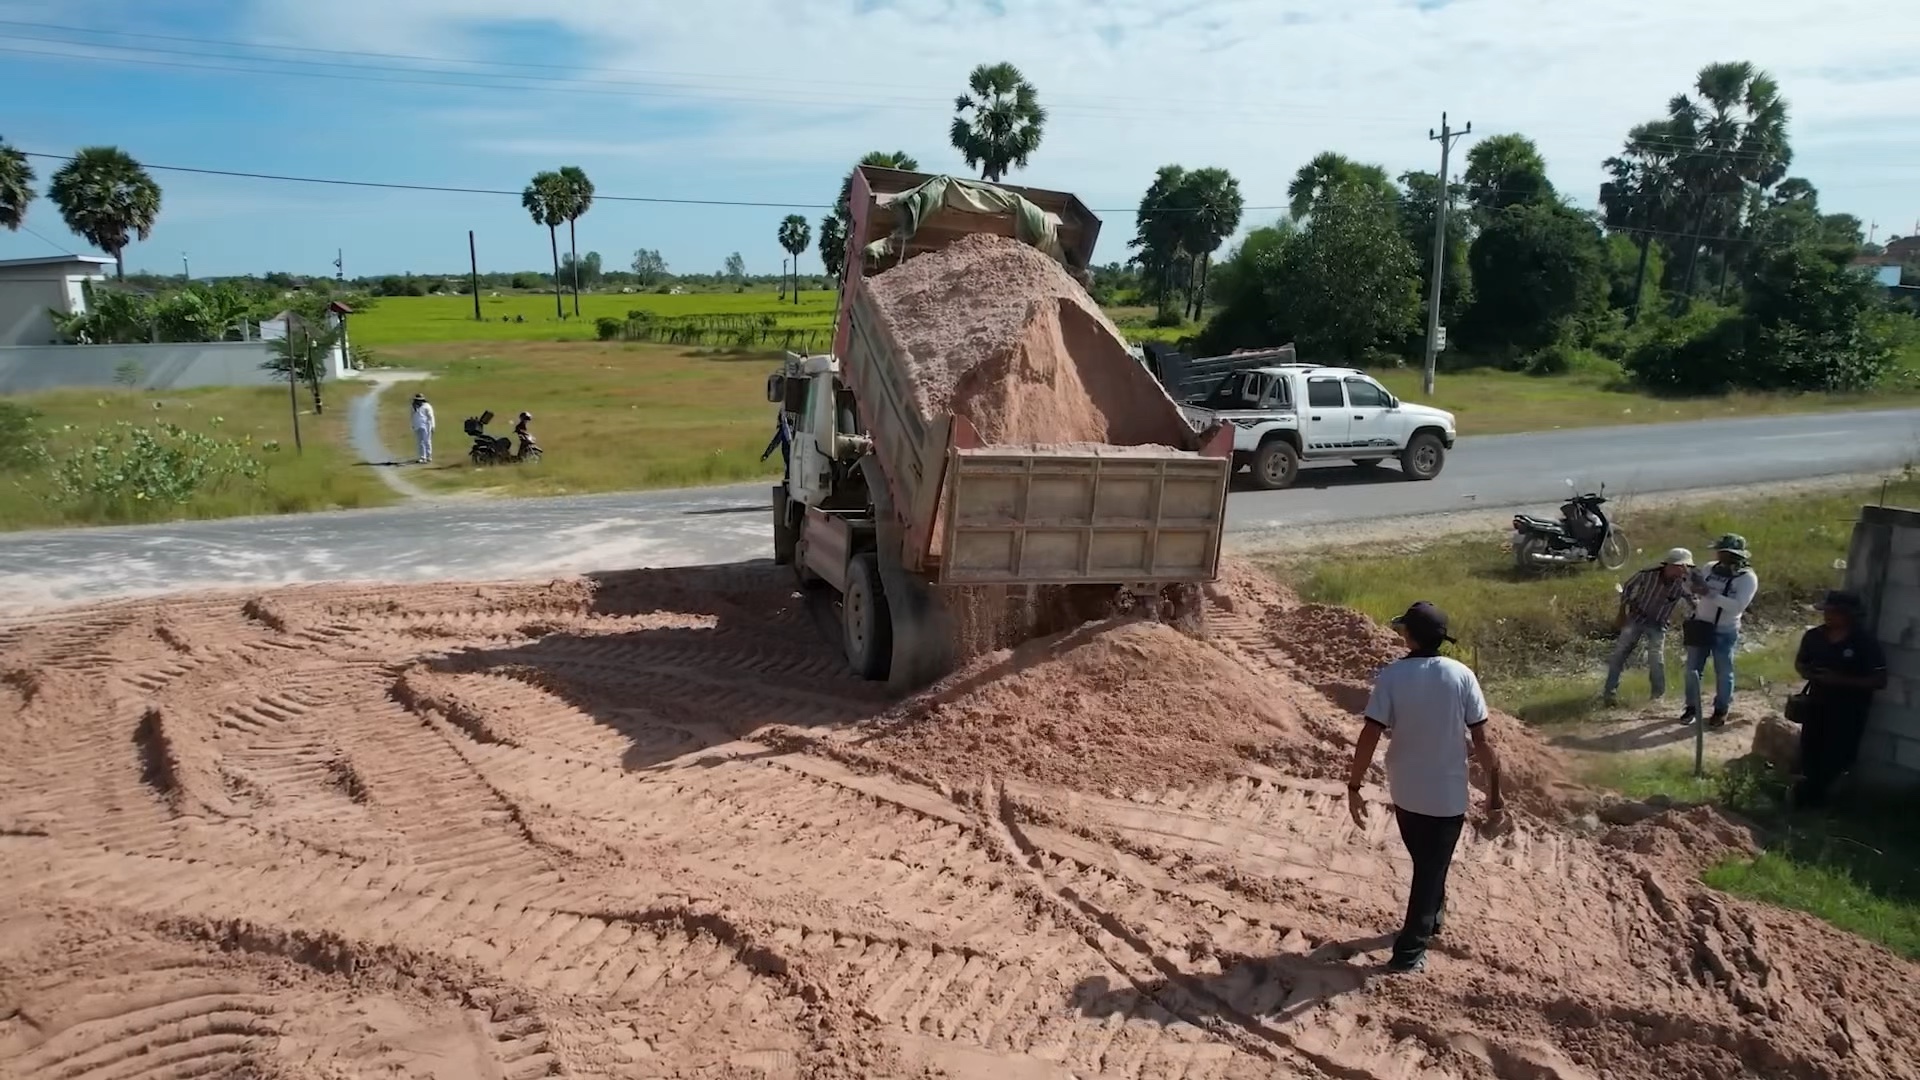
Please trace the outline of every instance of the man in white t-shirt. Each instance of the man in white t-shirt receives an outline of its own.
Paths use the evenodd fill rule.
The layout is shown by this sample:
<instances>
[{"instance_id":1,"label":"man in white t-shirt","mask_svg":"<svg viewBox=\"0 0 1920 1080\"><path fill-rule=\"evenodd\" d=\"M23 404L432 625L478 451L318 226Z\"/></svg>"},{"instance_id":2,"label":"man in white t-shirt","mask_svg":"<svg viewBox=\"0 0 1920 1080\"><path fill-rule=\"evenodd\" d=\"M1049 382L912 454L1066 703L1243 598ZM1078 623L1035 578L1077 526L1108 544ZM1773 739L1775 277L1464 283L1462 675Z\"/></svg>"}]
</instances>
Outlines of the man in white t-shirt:
<instances>
[{"instance_id":1,"label":"man in white t-shirt","mask_svg":"<svg viewBox=\"0 0 1920 1080\"><path fill-rule=\"evenodd\" d=\"M416 393L412 400L411 426L416 438L416 463L425 464L432 462L432 437L435 426L435 417L433 408L424 394Z\"/></svg>"},{"instance_id":2,"label":"man in white t-shirt","mask_svg":"<svg viewBox=\"0 0 1920 1080\"><path fill-rule=\"evenodd\" d=\"M1504 819L1499 758L1485 728L1488 712L1480 686L1468 666L1440 654L1441 645L1452 642L1446 616L1429 602L1418 602L1392 623L1409 647L1408 656L1390 663L1377 675L1353 757L1348 784L1349 811L1357 828L1365 829L1362 786L1383 734L1390 740L1386 760L1388 787L1400 834L1414 866L1406 915L1387 970L1412 973L1424 969L1428 942L1442 930L1448 870L1469 808L1469 744L1486 772L1488 828L1497 831Z\"/></svg>"}]
</instances>

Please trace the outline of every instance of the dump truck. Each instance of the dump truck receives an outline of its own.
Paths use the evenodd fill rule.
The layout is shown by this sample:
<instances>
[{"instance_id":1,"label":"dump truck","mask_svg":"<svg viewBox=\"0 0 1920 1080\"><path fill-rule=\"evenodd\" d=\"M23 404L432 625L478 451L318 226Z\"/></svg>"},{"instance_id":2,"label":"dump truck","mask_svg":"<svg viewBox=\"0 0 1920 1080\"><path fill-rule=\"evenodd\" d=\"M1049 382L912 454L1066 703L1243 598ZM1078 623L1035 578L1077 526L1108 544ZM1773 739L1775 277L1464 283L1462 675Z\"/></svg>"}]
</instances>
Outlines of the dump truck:
<instances>
[{"instance_id":1,"label":"dump truck","mask_svg":"<svg viewBox=\"0 0 1920 1080\"><path fill-rule=\"evenodd\" d=\"M1230 427L1196 430L1145 369L1120 352L1120 362L1148 399L1148 445L995 446L987 444L967 417L950 412L924 416L913 387L914 370L866 281L892 267L983 230L1029 241L1056 258L1084 285L1100 220L1071 194L863 166L852 177L851 217L832 354L788 357L767 384L767 399L778 404L788 451L786 475L772 490L775 562L792 565L803 587L836 590L846 659L858 675L909 690L941 678L955 663L954 621L947 602L959 589L1065 586L1108 591L1120 600L1145 598L1216 577L1232 451Z\"/></svg>"}]
</instances>

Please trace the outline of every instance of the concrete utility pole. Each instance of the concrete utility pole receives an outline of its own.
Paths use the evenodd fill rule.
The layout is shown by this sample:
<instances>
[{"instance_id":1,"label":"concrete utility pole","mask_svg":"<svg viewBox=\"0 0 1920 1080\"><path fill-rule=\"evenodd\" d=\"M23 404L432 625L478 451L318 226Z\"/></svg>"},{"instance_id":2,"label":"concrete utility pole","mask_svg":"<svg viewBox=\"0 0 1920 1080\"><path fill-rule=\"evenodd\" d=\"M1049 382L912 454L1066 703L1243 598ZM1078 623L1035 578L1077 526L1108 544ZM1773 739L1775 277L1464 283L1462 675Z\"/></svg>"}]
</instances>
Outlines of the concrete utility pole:
<instances>
[{"instance_id":1,"label":"concrete utility pole","mask_svg":"<svg viewBox=\"0 0 1920 1080\"><path fill-rule=\"evenodd\" d=\"M1430 129L1429 138L1441 144L1441 159L1438 181L1436 217L1424 361L1423 392L1429 398L1434 394L1439 331L1440 304L1444 271L1446 226L1450 200L1449 164L1451 147L1455 141L1471 133L1471 124L1456 132L1449 127L1447 115L1443 112L1441 129L1436 133Z\"/></svg>"},{"instance_id":2,"label":"concrete utility pole","mask_svg":"<svg viewBox=\"0 0 1920 1080\"><path fill-rule=\"evenodd\" d=\"M483 321L479 291L479 285L477 269L477 252L474 232L469 229L470 267L470 284L473 301L474 317L476 321Z\"/></svg>"}]
</instances>

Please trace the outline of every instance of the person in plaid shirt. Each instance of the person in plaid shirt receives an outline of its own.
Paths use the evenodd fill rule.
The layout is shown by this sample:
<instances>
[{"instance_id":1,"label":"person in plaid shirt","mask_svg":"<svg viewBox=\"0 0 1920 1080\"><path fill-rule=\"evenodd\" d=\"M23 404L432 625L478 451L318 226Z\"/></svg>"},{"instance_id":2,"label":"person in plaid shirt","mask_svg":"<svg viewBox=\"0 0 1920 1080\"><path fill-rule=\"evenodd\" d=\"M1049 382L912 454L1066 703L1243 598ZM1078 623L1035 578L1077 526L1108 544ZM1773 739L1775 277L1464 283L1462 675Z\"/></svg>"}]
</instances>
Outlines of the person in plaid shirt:
<instances>
[{"instance_id":1,"label":"person in plaid shirt","mask_svg":"<svg viewBox=\"0 0 1920 1080\"><path fill-rule=\"evenodd\" d=\"M1622 587L1616 626L1617 639L1609 660L1602 696L1606 705L1615 707L1622 673L1636 646L1645 643L1652 698L1658 700L1665 694L1664 637L1675 609L1687 595L1693 560L1691 552L1684 548L1675 548L1669 551L1661 564L1636 573Z\"/></svg>"}]
</instances>

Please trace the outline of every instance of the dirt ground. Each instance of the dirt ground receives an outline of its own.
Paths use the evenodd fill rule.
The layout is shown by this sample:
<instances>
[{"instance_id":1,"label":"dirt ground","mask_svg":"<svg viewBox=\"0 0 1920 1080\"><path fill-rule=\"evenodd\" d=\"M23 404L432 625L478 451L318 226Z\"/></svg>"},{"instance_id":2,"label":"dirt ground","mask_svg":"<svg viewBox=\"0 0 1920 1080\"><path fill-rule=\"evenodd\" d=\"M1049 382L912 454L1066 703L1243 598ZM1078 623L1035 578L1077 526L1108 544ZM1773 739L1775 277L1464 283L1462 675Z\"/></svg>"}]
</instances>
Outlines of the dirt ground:
<instances>
[{"instance_id":1,"label":"dirt ground","mask_svg":"<svg viewBox=\"0 0 1920 1080\"><path fill-rule=\"evenodd\" d=\"M1112 621L977 661L925 695L897 703L850 677L819 626L828 617L770 567L629 573L527 586L332 587L127 603L0 625L0 1077L351 1077L1143 1077L1853 1078L1919 1076L1920 980L1911 964L1805 917L1725 898L1696 883L1690 869L1705 853L1740 848L1738 830L1705 811L1669 814L1591 839L1557 824L1558 756L1504 718L1497 731L1531 807L1504 836L1465 836L1450 889L1449 924L1422 976L1380 973L1409 870L1379 790L1363 830L1347 821L1338 769L1368 667L1391 654L1371 628L1334 609L1300 609L1247 574L1214 589L1206 643L1148 624Z\"/></svg>"}]
</instances>

